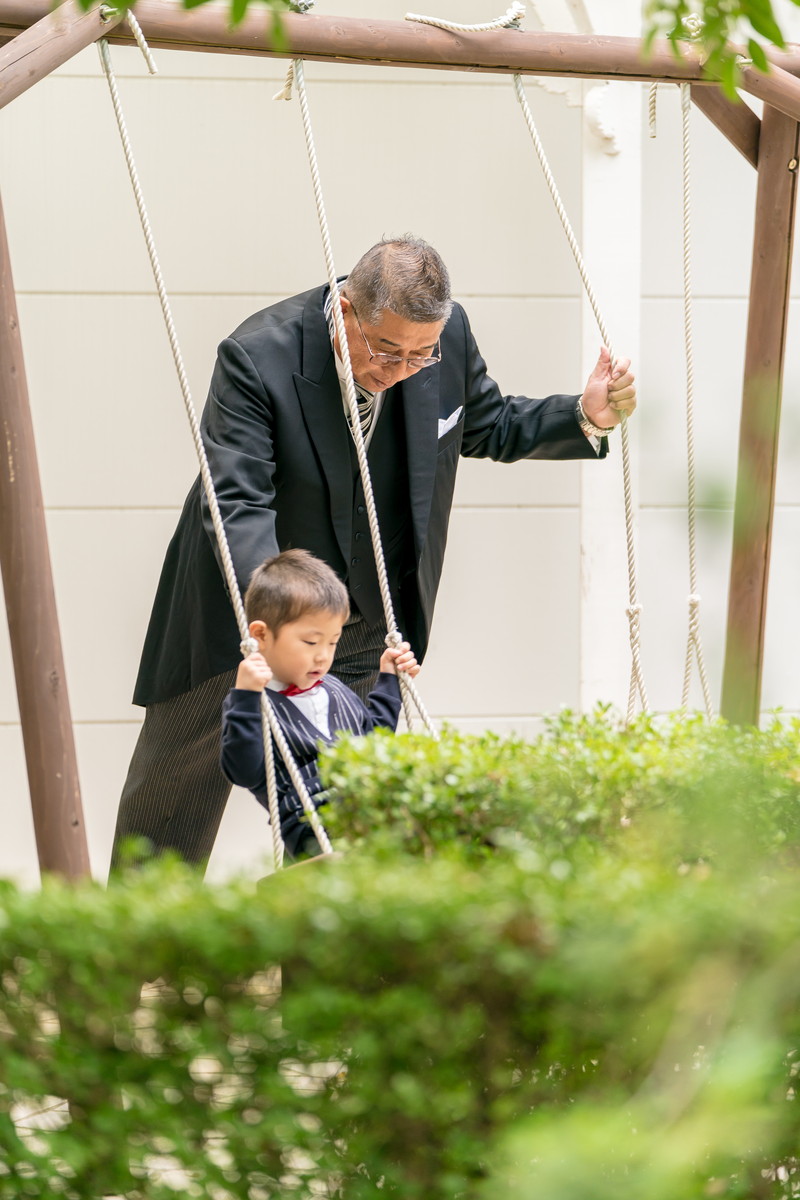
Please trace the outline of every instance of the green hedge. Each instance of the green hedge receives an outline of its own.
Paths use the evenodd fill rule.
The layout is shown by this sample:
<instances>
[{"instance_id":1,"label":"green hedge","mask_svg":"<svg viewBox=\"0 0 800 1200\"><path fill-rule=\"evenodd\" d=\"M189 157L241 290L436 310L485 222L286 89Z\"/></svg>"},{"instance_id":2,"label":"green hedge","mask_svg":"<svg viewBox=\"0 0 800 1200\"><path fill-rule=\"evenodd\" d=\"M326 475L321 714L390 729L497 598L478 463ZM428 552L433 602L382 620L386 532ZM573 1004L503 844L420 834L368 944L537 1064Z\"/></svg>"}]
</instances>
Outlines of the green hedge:
<instances>
[{"instance_id":1,"label":"green hedge","mask_svg":"<svg viewBox=\"0 0 800 1200\"><path fill-rule=\"evenodd\" d=\"M623 732L599 715L586 722L564 717L535 747L448 735L437 747L421 739L371 740L372 758L359 743L341 748L333 767L343 775L358 757L378 812L377 852L356 850L338 860L293 868L261 883L205 887L189 872L168 863L104 889L47 882L40 894L0 891L0 1200L199 1197L213 1200L399 1195L404 1200L587 1200L684 1200L717 1195L775 1200L793 1195L799 1136L793 1075L800 1056L800 915L794 866L798 763L796 729L746 735L693 722L657 731ZM409 834L434 795L438 762L440 790L453 789L454 804L484 814L480 822L443 809L421 839ZM419 793L406 784L402 806L387 798L411 760L422 765ZM500 821L482 804L489 770L494 774ZM521 800L527 755L538 755L542 770ZM401 845L428 855L388 853L399 833ZM723 800L703 797L715 779ZM357 804L343 799L339 820ZM461 769L462 789L446 778Z\"/></svg>"},{"instance_id":2,"label":"green hedge","mask_svg":"<svg viewBox=\"0 0 800 1200\"><path fill-rule=\"evenodd\" d=\"M587 716L565 711L547 722L543 735L529 742L490 734L475 737L447 730L439 743L424 735L343 739L323 754L323 772L338 796L325 818L338 845L368 847L370 853L431 855L456 850L459 856L482 857L499 849L518 851L525 845L549 856L592 854L622 843L638 842L641 854L662 853L661 840L669 825L673 852L678 859L721 858L731 866L755 853L796 852L800 844L800 723L774 720L766 730L732 728L723 722L708 723L698 716L640 717L627 728L604 707Z\"/></svg>"}]
</instances>

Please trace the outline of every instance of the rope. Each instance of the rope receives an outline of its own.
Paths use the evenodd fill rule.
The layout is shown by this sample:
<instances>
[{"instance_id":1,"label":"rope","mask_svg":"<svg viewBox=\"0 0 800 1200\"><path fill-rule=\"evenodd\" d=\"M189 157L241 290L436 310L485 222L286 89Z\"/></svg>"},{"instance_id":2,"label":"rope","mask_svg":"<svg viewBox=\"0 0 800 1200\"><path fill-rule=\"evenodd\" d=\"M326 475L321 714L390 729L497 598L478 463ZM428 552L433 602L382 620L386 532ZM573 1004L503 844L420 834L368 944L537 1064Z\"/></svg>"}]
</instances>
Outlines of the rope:
<instances>
[{"instance_id":1,"label":"rope","mask_svg":"<svg viewBox=\"0 0 800 1200\"><path fill-rule=\"evenodd\" d=\"M634 518L631 477L629 434L626 417L623 413L620 425L621 438L629 599L626 610L629 626L629 638L632 662L627 711L627 722L633 719L637 693L644 711L649 708L642 670L640 652L640 621L642 606L639 602L636 569ZM544 176L576 264L603 341L615 362L611 343L582 254L557 186L523 89L521 76L516 73L513 77L514 90L523 113ZM472 32L510 26L518 27L521 5L515 4L504 16L485 26L470 26L407 14L406 19L422 22L454 32Z\"/></svg>"},{"instance_id":2,"label":"rope","mask_svg":"<svg viewBox=\"0 0 800 1200\"><path fill-rule=\"evenodd\" d=\"M692 660L696 658L707 717L713 718L713 709L701 642L699 611L701 601L697 581L696 496L695 442L694 437L694 370L691 259L691 148L690 131L691 91L689 83L680 84L682 120L682 202L683 224L683 303L686 374L686 417L688 486L687 505L689 560L688 633L681 704L684 711L688 707Z\"/></svg>"},{"instance_id":3,"label":"rope","mask_svg":"<svg viewBox=\"0 0 800 1200\"><path fill-rule=\"evenodd\" d=\"M700 607L702 599L697 590L696 491L694 425L694 389L693 312L691 266L691 149L690 130L691 88L689 84L681 84L682 144L682 183L683 313L686 379L687 493L687 509L689 560L688 630L681 703L683 710L688 708L692 666L692 660L696 659L707 718L713 718L713 708L702 647L700 628ZM651 138L656 136L656 99L658 83L651 83L649 90L649 132ZM702 21L688 17L682 20L688 36L694 41L702 31Z\"/></svg>"},{"instance_id":4,"label":"rope","mask_svg":"<svg viewBox=\"0 0 800 1200\"><path fill-rule=\"evenodd\" d=\"M287 101L291 100L294 77L294 62L290 61L285 81L283 87L273 95L272 99L276 101L283 100Z\"/></svg>"},{"instance_id":5,"label":"rope","mask_svg":"<svg viewBox=\"0 0 800 1200\"><path fill-rule=\"evenodd\" d=\"M637 692L644 712L649 708L643 676L640 653L640 620L642 607L638 600L633 499L632 493L629 432L627 415L623 414L620 422L628 581L628 604L626 609L629 625L629 638L632 662L627 712L628 723L633 719ZM518 75L513 75L514 88L548 187L572 253L603 342L607 347L613 363L615 359L610 338L578 242L559 192L523 89L522 78Z\"/></svg>"},{"instance_id":6,"label":"rope","mask_svg":"<svg viewBox=\"0 0 800 1200\"><path fill-rule=\"evenodd\" d=\"M655 138L657 134L656 122L657 110L657 102L658 82L650 83L648 91L648 106L649 138Z\"/></svg>"},{"instance_id":7,"label":"rope","mask_svg":"<svg viewBox=\"0 0 800 1200\"><path fill-rule=\"evenodd\" d=\"M128 9L125 13L125 18L144 57L150 74L154 75L158 73L158 69L142 30L133 12ZM111 5L101 4L99 10L100 17L104 23L120 13L119 9Z\"/></svg>"},{"instance_id":8,"label":"rope","mask_svg":"<svg viewBox=\"0 0 800 1200\"><path fill-rule=\"evenodd\" d=\"M519 28L525 13L525 5L515 1L503 16L486 23L466 25L411 13L406 14L405 19L412 22L426 24L452 32L487 32L503 28Z\"/></svg>"},{"instance_id":9,"label":"rope","mask_svg":"<svg viewBox=\"0 0 800 1200\"><path fill-rule=\"evenodd\" d=\"M126 12L126 20L145 59L150 74L154 75L158 73L156 64L138 21L133 12L129 8Z\"/></svg>"},{"instance_id":10,"label":"rope","mask_svg":"<svg viewBox=\"0 0 800 1200\"><path fill-rule=\"evenodd\" d=\"M247 621L195 408L192 397L139 179L111 61L107 39L100 39L98 46L102 66L107 80L130 178L171 349L200 467L200 473L220 551L225 576L241 638L242 654L250 653L253 648ZM261 701L268 797L273 845L273 859L276 871L282 865L284 849L280 831L272 743L267 729L277 745L316 837L324 852L330 852L331 845L313 804L266 692L262 692Z\"/></svg>"},{"instance_id":11,"label":"rope","mask_svg":"<svg viewBox=\"0 0 800 1200\"><path fill-rule=\"evenodd\" d=\"M359 417L358 404L342 310L340 292L333 259L329 229L325 209L311 122L302 60L297 58L294 62L294 80L299 98L307 151L332 301L332 313L345 372L345 392L365 499L379 585L387 627L386 643L390 648L399 645L403 639L398 630L392 602L365 443ZM437 732L412 680L402 672L398 672L402 701L408 727L412 727L413 719L412 700L429 733L437 739Z\"/></svg>"}]
</instances>

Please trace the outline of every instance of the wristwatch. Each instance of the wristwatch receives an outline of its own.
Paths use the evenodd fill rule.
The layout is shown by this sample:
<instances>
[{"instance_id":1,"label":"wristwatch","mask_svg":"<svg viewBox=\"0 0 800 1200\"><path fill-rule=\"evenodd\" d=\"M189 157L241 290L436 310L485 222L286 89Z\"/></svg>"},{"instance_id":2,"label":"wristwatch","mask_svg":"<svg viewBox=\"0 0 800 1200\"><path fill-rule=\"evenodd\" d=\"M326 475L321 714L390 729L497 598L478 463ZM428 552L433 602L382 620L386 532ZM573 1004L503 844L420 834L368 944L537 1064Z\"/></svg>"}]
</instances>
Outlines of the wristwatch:
<instances>
[{"instance_id":1,"label":"wristwatch","mask_svg":"<svg viewBox=\"0 0 800 1200\"><path fill-rule=\"evenodd\" d=\"M617 427L615 426L605 428L595 425L586 415L582 405L581 399L579 397L576 407L576 416L580 427L583 433L589 437L607 437Z\"/></svg>"}]
</instances>

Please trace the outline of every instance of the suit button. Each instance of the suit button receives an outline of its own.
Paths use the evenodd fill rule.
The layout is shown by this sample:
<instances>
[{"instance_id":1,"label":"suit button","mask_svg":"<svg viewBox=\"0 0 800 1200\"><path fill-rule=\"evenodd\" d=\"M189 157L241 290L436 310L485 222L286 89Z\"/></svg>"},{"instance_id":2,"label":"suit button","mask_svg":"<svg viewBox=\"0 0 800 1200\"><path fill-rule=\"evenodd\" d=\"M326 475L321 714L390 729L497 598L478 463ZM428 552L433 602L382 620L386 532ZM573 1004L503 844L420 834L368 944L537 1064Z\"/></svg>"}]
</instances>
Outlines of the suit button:
<instances>
[{"instance_id":1,"label":"suit button","mask_svg":"<svg viewBox=\"0 0 800 1200\"><path fill-rule=\"evenodd\" d=\"M356 532L355 535L355 540L358 541L363 539L365 535L361 532Z\"/></svg>"},{"instance_id":2,"label":"suit button","mask_svg":"<svg viewBox=\"0 0 800 1200\"><path fill-rule=\"evenodd\" d=\"M360 559L359 557L353 557L351 560L351 565L355 565L359 564L361 560Z\"/></svg>"},{"instance_id":3,"label":"suit button","mask_svg":"<svg viewBox=\"0 0 800 1200\"><path fill-rule=\"evenodd\" d=\"M364 505L359 505L357 508L357 512L359 515L363 515L366 511L366 509Z\"/></svg>"}]
</instances>

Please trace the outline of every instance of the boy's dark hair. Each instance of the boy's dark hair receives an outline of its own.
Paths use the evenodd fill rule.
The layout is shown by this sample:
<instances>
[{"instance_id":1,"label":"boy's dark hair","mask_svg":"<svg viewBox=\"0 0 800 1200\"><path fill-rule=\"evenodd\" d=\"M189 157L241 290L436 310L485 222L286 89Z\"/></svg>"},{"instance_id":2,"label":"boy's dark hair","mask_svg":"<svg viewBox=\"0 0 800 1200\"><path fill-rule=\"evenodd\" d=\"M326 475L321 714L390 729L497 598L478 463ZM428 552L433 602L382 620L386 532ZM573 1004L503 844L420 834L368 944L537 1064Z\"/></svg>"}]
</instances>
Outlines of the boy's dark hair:
<instances>
[{"instance_id":1,"label":"boy's dark hair","mask_svg":"<svg viewBox=\"0 0 800 1200\"><path fill-rule=\"evenodd\" d=\"M349 613L349 598L345 586L329 566L306 550L293 548L268 559L255 569L244 597L244 605L248 622L259 620L264 622L275 637L285 625L300 619L306 612L321 611L342 615L345 621Z\"/></svg>"}]
</instances>

